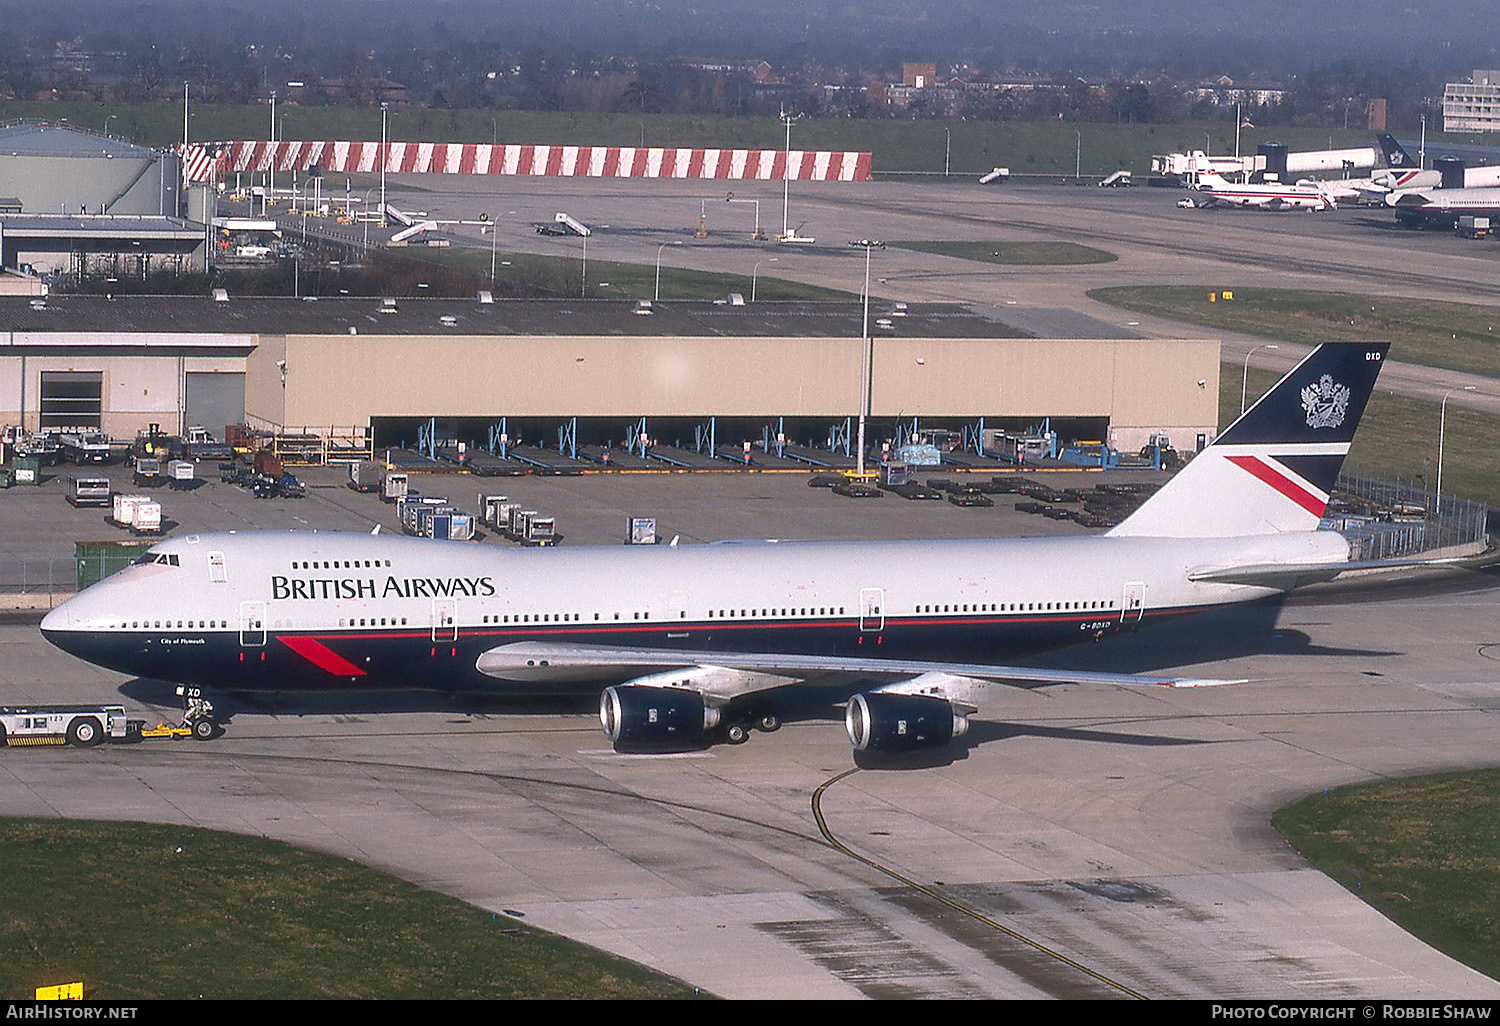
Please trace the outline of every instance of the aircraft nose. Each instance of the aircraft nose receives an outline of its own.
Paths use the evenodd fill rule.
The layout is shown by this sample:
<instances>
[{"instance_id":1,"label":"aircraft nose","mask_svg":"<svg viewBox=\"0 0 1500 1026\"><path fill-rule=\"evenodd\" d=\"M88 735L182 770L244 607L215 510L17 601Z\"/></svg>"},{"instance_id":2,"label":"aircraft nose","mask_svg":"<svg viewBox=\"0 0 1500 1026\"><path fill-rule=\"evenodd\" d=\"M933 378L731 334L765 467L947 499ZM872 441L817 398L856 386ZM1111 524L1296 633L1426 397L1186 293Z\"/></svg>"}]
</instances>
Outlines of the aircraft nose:
<instances>
[{"instance_id":1,"label":"aircraft nose","mask_svg":"<svg viewBox=\"0 0 1500 1026\"><path fill-rule=\"evenodd\" d=\"M55 636L60 633L71 630L73 625L73 618L71 612L68 608L69 603L65 602L46 613L41 622L40 628L45 638L56 644Z\"/></svg>"}]
</instances>

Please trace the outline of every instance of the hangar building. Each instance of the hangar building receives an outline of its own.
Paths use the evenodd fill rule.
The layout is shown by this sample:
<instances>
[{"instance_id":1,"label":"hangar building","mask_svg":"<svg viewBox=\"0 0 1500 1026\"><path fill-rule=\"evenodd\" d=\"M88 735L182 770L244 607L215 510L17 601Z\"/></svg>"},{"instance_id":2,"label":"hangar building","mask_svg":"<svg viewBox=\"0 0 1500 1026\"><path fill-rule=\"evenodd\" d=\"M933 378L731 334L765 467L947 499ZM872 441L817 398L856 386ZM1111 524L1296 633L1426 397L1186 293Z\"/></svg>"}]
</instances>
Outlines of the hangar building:
<instances>
[{"instance_id":1,"label":"hangar building","mask_svg":"<svg viewBox=\"0 0 1500 1026\"><path fill-rule=\"evenodd\" d=\"M637 303L613 300L339 299L241 298L64 296L38 300L0 297L0 422L44 427L97 425L117 437L129 437L152 422L170 430L244 422L269 431L373 437L377 445L416 420L558 422L576 417L579 433L619 439L623 426L640 418L824 424L858 414L862 360L863 312L859 303ZM992 424L1069 420L1080 433L1130 450L1163 433L1187 450L1216 431L1219 369L1218 341L1123 338L1033 339L967 305L872 304L871 413L875 421L920 418L925 426L984 418Z\"/></svg>"},{"instance_id":2,"label":"hangar building","mask_svg":"<svg viewBox=\"0 0 1500 1026\"><path fill-rule=\"evenodd\" d=\"M0 231L0 268L43 278L143 278L161 271L179 274L204 270L208 247L205 225L184 219L180 156L169 151L145 148L76 127L23 123L0 128Z\"/></svg>"}]
</instances>

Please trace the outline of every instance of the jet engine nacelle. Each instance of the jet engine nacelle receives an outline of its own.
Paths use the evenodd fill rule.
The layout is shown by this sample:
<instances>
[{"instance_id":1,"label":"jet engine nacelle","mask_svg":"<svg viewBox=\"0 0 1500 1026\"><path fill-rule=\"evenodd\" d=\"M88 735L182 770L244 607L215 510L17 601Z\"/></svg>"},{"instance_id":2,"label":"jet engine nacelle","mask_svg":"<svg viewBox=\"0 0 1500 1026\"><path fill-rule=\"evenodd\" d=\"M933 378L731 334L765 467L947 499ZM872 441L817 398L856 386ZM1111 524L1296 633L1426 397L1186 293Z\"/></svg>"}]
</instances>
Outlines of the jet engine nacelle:
<instances>
[{"instance_id":1,"label":"jet engine nacelle","mask_svg":"<svg viewBox=\"0 0 1500 1026\"><path fill-rule=\"evenodd\" d=\"M855 694L849 703L845 721L849 738L856 751L906 752L945 745L968 730L968 719L945 698L884 692Z\"/></svg>"},{"instance_id":2,"label":"jet engine nacelle","mask_svg":"<svg viewBox=\"0 0 1500 1026\"><path fill-rule=\"evenodd\" d=\"M707 703L702 693L692 689L634 685L617 685L605 689L601 695L600 718L605 736L613 743L636 744L658 744L668 742L691 742L699 740L720 722L719 710Z\"/></svg>"}]
</instances>

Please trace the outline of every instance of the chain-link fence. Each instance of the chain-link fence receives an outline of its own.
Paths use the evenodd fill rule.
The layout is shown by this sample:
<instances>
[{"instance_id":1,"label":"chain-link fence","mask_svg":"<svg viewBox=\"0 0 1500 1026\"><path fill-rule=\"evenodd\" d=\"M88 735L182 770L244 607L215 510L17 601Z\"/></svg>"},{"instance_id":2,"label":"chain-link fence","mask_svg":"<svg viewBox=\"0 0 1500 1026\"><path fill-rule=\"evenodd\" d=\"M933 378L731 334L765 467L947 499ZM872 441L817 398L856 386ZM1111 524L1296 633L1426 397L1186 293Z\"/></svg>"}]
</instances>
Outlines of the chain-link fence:
<instances>
[{"instance_id":1,"label":"chain-link fence","mask_svg":"<svg viewBox=\"0 0 1500 1026\"><path fill-rule=\"evenodd\" d=\"M1350 540L1353 560L1389 559L1424 552L1485 543L1489 511L1486 505L1450 496L1441 497L1411 484L1345 471L1339 478L1327 520Z\"/></svg>"},{"instance_id":2,"label":"chain-link fence","mask_svg":"<svg viewBox=\"0 0 1500 1026\"><path fill-rule=\"evenodd\" d=\"M65 596L99 581L127 566L155 542L149 540L75 543L75 557L43 556L25 558L0 556L0 594L34 596Z\"/></svg>"},{"instance_id":3,"label":"chain-link fence","mask_svg":"<svg viewBox=\"0 0 1500 1026\"><path fill-rule=\"evenodd\" d=\"M0 556L0 593L41 596L66 595L75 591L77 582L77 571L74 559L63 557L44 557L25 559Z\"/></svg>"}]
</instances>

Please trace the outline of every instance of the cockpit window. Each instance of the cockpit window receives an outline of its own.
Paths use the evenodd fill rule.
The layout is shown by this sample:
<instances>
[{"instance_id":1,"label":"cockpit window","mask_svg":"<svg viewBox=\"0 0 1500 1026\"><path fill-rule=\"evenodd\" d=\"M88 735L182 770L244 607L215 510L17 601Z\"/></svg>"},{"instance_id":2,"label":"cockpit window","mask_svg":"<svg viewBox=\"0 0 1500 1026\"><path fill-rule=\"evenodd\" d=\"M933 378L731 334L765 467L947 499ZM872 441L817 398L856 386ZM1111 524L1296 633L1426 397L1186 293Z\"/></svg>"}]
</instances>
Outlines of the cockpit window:
<instances>
[{"instance_id":1,"label":"cockpit window","mask_svg":"<svg viewBox=\"0 0 1500 1026\"><path fill-rule=\"evenodd\" d=\"M155 564L175 566L180 566L180 560L178 554L148 552L143 554L134 561L132 565L148 565Z\"/></svg>"}]
</instances>

